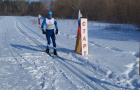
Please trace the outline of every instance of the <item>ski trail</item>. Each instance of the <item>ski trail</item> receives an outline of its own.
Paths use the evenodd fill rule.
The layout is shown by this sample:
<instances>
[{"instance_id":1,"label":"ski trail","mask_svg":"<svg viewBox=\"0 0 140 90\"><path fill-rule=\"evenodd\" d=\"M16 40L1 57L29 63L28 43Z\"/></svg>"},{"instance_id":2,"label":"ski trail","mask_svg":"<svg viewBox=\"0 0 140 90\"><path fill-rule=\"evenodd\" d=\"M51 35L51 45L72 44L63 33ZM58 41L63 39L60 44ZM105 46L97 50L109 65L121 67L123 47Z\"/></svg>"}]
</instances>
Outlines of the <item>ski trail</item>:
<instances>
[{"instance_id":1,"label":"ski trail","mask_svg":"<svg viewBox=\"0 0 140 90\"><path fill-rule=\"evenodd\" d=\"M18 21L16 27L17 25L17 27L21 32L21 33L31 39L31 41L32 41L37 45L43 44L41 43L28 34L20 27ZM45 79L44 78L46 77L42 77L42 81L43 80L41 84L42 90L45 86L45 80L44 82ZM42 49L43 49L45 48L39 47Z\"/></svg>"},{"instance_id":2,"label":"ski trail","mask_svg":"<svg viewBox=\"0 0 140 90\"><path fill-rule=\"evenodd\" d=\"M35 54L31 53L31 57L30 54L27 53L27 56L25 52L25 54L20 55L19 53L19 56L21 56L24 60L25 63L26 61L26 64L25 65L29 63L30 65L31 66L24 67L30 75L34 77L35 79L36 77L36 80L40 82L37 82L38 86L38 89L44 89L49 88L51 89L56 87L53 85L53 82L48 85L50 86L46 86L47 82L45 81L50 81L51 83L51 78L46 78L47 74L46 73L48 72L48 74L51 74L52 72L49 72L45 70L45 69L49 67L47 67L48 63L46 63L46 59L47 61L50 60L51 60L49 66L51 66L51 63L53 66L51 67L54 67L54 70L53 72L57 72L55 71L55 67L52 63L54 63L54 60L50 57L44 53L42 53L43 57L39 55L42 55L41 54L40 52L38 56L37 54L39 53ZM22 29L20 23L15 19L14 19L16 23L16 27L20 32L20 33L28 38L28 40L26 40L27 42L32 44L33 42L35 46L36 45L40 47L37 48L40 48L42 50L45 48L41 46L43 44L41 43L31 36L32 35L26 34L28 33L23 30L25 29ZM22 65L23 60L22 62L20 62ZM13 48L14 49L16 50L17 49ZM18 51L16 52L20 53ZM53 68L51 69L52 71L53 69ZM30 59L33 58L35 59ZM36 59L35 57L36 55Z\"/></svg>"},{"instance_id":3,"label":"ski trail","mask_svg":"<svg viewBox=\"0 0 140 90\"><path fill-rule=\"evenodd\" d=\"M26 36L30 38L35 44L39 45L43 44L41 43L40 42L36 40L25 32L23 29L22 30L18 24L17 23L17 28ZM82 81L83 78L79 75L77 73L76 77L77 75ZM85 82L87 83L88 82L87 86L89 83L88 81L86 82L86 79ZM44 49L42 47L39 48ZM74 72L73 72L74 74L76 73ZM92 86L92 84L89 85Z\"/></svg>"},{"instance_id":4,"label":"ski trail","mask_svg":"<svg viewBox=\"0 0 140 90\"><path fill-rule=\"evenodd\" d=\"M44 36L39 34L39 33L36 32L32 29L31 29L24 24L22 23L24 22L20 22L16 17L15 20L16 18L16 22L17 20L20 25L20 27L21 25L24 30L25 33L25 30L28 30L28 33L30 30L31 33L36 35L41 38L42 41L42 38L45 42L46 41L46 37L44 37L45 35ZM31 36L37 39L38 38L34 37L34 35ZM39 29L40 29L40 28L39 27ZM40 31L41 33L41 30Z\"/></svg>"},{"instance_id":5,"label":"ski trail","mask_svg":"<svg viewBox=\"0 0 140 90\"><path fill-rule=\"evenodd\" d=\"M83 81L82 79L84 79L84 82L87 83L87 85L89 84L91 88L93 88L92 84L90 84L91 80L90 80L86 78L85 80L85 77L83 77L83 76L86 76L84 75L82 76L80 75L81 73L79 73L77 74L76 71L73 71L73 69L70 69L71 67L68 67L67 65L64 65L64 66L66 66L65 68L69 68L73 74L77 76L79 78ZM36 40L25 32L25 30L23 30L21 28L17 26L19 29L25 36L27 36L32 39L33 42L41 45L42 43L41 43L38 41ZM37 35L37 36L40 36L32 30L30 29L31 32ZM104 87L101 84L97 82L97 85L99 84L100 86L102 86L103 88L102 89L104 88L105 89L105 86ZM90 65L91 67L94 67L92 64L88 63L88 65ZM22 24L25 28L29 29L29 28L25 27L25 25ZM41 36L42 39L44 39L44 37ZM100 70L100 71L103 71L103 70ZM96 83L95 81L94 83ZM94 87L95 89L96 87ZM97 80L95 79L95 80ZM20 23L20 22L19 22ZM73 57L74 58L74 57ZM86 64L86 63L85 64ZM62 64L63 65L63 64ZM88 69L88 68L87 68ZM98 80L98 79L97 79ZM89 80L89 81L88 81ZM90 82L89 82L90 81ZM93 82L93 81L92 81ZM110 84L111 85L111 84ZM119 86L118 87L119 87ZM107 89L107 88L106 89Z\"/></svg>"},{"instance_id":6,"label":"ski trail","mask_svg":"<svg viewBox=\"0 0 140 90\"><path fill-rule=\"evenodd\" d=\"M75 75L83 81L85 82L83 83L87 83L87 85L91 86L89 87L96 88L97 89L95 86L93 87L93 83L92 85L91 81L89 82L86 77L86 80L85 77L82 77L85 75L81 76L80 73L75 73L77 72L72 70L74 69L72 69L66 65L61 63L61 64L65 66L65 68L69 69L67 68L69 68L74 75ZM20 28L19 24L18 26L19 22L16 20L18 24L17 25L17 27L22 33L23 34L31 39L35 44L39 45L43 44L41 43L35 39L31 36L29 35L21 28ZM31 29L30 31L32 31ZM35 34L37 34L36 32ZM42 47L41 49L43 49ZM34 33L34 32L33 31L33 33ZM43 39L43 38L42 37L42 39Z\"/></svg>"},{"instance_id":7,"label":"ski trail","mask_svg":"<svg viewBox=\"0 0 140 90\"><path fill-rule=\"evenodd\" d=\"M20 26L19 22L15 19L16 22L16 26L18 30L20 30L21 33L25 36L28 37L28 39L30 39L30 41L32 41L35 45L40 46L39 48L43 50L44 48L40 46L42 44L26 33ZM45 88L45 80L46 80L43 72L39 73L39 75L37 75L38 77L35 77L35 78L40 79L41 78L40 86L41 86L41 89ZM39 68L39 67L37 67L37 63L35 61L33 61L29 63L33 63L34 66L34 68L30 67L27 68L29 70L30 73L33 73L32 75L36 75L38 71L39 72L37 68ZM24 57L27 58L27 61L29 57L25 56ZM48 57L46 59L52 59L52 58L48 58ZM42 66L40 68L42 68ZM44 68L45 66L43 66ZM41 75L39 76L39 75ZM28 41L28 40L27 40ZM40 70L40 69L39 69ZM40 76L41 76L41 77Z\"/></svg>"},{"instance_id":8,"label":"ski trail","mask_svg":"<svg viewBox=\"0 0 140 90\"><path fill-rule=\"evenodd\" d=\"M39 45L42 45L43 44L42 41L39 40L44 40L45 41L46 40L45 37L42 36L43 36L37 33L35 31L29 28L21 22L17 20L17 22L18 23L17 26L20 31L24 36L27 36L28 38L31 38L30 41L34 42L36 44L39 46ZM109 77L110 75L113 75L113 72L111 70L107 69L107 71L102 68L101 68L89 62L87 62L84 59L80 59L77 55L70 53L66 55L72 55L73 56L72 59L78 58L77 61L81 62L82 64L85 64L83 66L86 65L85 68L87 68L87 70L91 67L90 71L92 72L92 71L98 72L98 75L100 75L100 78L103 73L104 75L107 74L108 76L107 77ZM74 62L73 60L71 63L69 63L68 65L66 64L66 65L64 65L65 66L64 68L66 68L68 70L68 67L70 69L70 72L72 72L75 75L75 73L78 78L84 78L84 81L83 82L85 82L87 84L88 82L92 82L92 80L94 81L95 80L97 84L99 83L99 84L101 84L98 82L97 78L92 77L90 78L91 80L89 80L90 79L85 77L86 76L86 74L83 74L84 72L79 72L77 73L76 71L73 70L73 68L71 66L69 66L69 64L71 64L71 63ZM125 54L133 55L133 56L138 56L132 52L127 52L119 48L116 48L116 47L107 47L108 46L102 45L94 42L91 42L89 41L89 44L100 48L109 49L109 50L116 51L116 52L125 53ZM75 39L76 37L75 36L71 36L71 35L64 34L60 32L60 35L64 36L69 38L74 38ZM114 85L114 87L117 87L117 88L124 88L120 86ZM39 47L42 51L44 48L43 46ZM42 83L42 87L46 87L44 86L45 84L44 84L46 82ZM128 73L132 72L132 70L130 70L130 68L128 68L130 71L127 72ZM131 68L135 67L135 64L133 64ZM27 32L32 32L32 34L30 35ZM109 84L113 86L111 83L109 83L110 81L108 83L108 86ZM65 63L62 63L61 66L63 66L63 64L65 64ZM39 37L38 41L36 38L38 38ZM74 65L75 67L80 68ZM63 57L63 53L59 53L62 54ZM103 83L103 81L99 81ZM66 61L66 60L63 60L63 61ZM105 88L102 88L102 89L105 89ZM93 68L94 70L92 70ZM81 75L80 77L79 75ZM103 78L104 76L102 76ZM126 87L125 89L127 89ZM82 73L82 76L81 73ZM105 80L104 83L105 83ZM21 26L23 26L21 27ZM69 61L71 61L69 60ZM86 81L88 81L86 82ZM92 88L92 87L90 86ZM100 87L102 87L100 86ZM33 35L34 34L34 35ZM37 37L36 37L37 36ZM27 40L28 41L28 40ZM58 45L59 46L59 45ZM87 64L87 65L86 64ZM86 67L87 66L87 67ZM60 68L61 69L61 68ZM78 71L78 70L77 70ZM109 71L108 70L109 70ZM76 73L75 72L76 72ZM131 75L130 75L131 76ZM90 76L89 76L90 77ZM97 80L97 81L96 80ZM107 83L107 82L106 82Z\"/></svg>"},{"instance_id":9,"label":"ski trail","mask_svg":"<svg viewBox=\"0 0 140 90\"><path fill-rule=\"evenodd\" d=\"M24 31L20 26L19 21L18 22L15 18L16 22L16 25L17 27L24 36L28 37L28 39L29 39L35 44L38 46L39 46L40 49L44 50L44 47L40 45L42 45L42 43L41 43L35 39L35 38L28 34L26 34L28 33Z\"/></svg>"}]
</instances>

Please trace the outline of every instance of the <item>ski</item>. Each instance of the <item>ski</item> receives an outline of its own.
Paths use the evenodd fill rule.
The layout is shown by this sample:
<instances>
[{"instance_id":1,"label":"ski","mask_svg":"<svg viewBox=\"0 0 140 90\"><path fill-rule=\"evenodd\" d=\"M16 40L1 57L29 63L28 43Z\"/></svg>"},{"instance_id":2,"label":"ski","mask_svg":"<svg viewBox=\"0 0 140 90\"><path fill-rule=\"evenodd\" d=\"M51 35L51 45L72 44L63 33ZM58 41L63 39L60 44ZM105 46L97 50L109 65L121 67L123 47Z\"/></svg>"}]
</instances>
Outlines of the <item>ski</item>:
<instances>
[{"instance_id":1,"label":"ski","mask_svg":"<svg viewBox=\"0 0 140 90\"><path fill-rule=\"evenodd\" d=\"M46 53L50 56L52 55L50 53Z\"/></svg>"},{"instance_id":2,"label":"ski","mask_svg":"<svg viewBox=\"0 0 140 90\"><path fill-rule=\"evenodd\" d=\"M62 60L64 59L58 55L55 55L56 57Z\"/></svg>"},{"instance_id":3,"label":"ski","mask_svg":"<svg viewBox=\"0 0 140 90\"><path fill-rule=\"evenodd\" d=\"M61 57L58 55L54 55L59 58Z\"/></svg>"},{"instance_id":4,"label":"ski","mask_svg":"<svg viewBox=\"0 0 140 90\"><path fill-rule=\"evenodd\" d=\"M53 56L49 53L45 53L48 55L52 57Z\"/></svg>"}]
</instances>

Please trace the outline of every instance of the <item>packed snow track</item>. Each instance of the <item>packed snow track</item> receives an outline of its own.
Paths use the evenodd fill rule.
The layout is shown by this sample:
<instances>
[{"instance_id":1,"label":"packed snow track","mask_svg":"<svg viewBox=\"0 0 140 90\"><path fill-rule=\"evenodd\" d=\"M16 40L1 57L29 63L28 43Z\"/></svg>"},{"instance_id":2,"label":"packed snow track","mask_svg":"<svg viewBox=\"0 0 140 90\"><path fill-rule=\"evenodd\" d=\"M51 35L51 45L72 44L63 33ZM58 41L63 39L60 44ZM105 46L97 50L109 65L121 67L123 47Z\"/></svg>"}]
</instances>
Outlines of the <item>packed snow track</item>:
<instances>
[{"instance_id":1,"label":"packed snow track","mask_svg":"<svg viewBox=\"0 0 140 90\"><path fill-rule=\"evenodd\" d=\"M140 32L134 31L135 33L119 31L120 34L117 32L107 30L105 31L101 29L107 29L105 28L111 24L98 23L94 22L89 22L89 55L85 56L81 56L81 55L74 52L76 40L77 30L77 20L57 20L59 29L59 33L56 37L56 41L58 53L59 57L53 55L53 49L51 46L50 50L52 57L45 53L46 45L47 41L45 36L37 25L37 17L32 17L28 16L24 17L12 16L1 16L0 19L0 63L0 89L3 90L63 90L117 90L136 89L140 89L140 80L138 77L138 45L140 36ZM116 38L105 37L105 34L115 35ZM127 34L132 37L127 37L120 38L120 35L125 35ZM102 34L102 38L93 34L98 33ZM132 28L135 26L130 26L128 27ZM127 44L131 45L126 47ZM97 25L100 24L100 27ZM134 47L133 49L130 47Z\"/></svg>"}]
</instances>

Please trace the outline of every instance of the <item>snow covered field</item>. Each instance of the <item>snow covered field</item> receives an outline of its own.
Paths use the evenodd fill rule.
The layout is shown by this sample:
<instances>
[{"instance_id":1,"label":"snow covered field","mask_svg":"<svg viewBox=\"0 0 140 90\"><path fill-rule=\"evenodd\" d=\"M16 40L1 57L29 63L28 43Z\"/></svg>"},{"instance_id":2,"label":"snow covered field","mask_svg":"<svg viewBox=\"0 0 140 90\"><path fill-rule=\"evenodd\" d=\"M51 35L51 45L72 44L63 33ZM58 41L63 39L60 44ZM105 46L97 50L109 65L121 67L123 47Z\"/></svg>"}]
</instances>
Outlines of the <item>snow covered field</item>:
<instances>
[{"instance_id":1,"label":"snow covered field","mask_svg":"<svg viewBox=\"0 0 140 90\"><path fill-rule=\"evenodd\" d=\"M38 29L37 17L32 17L28 16L24 17L10 16L1 16L0 19L0 90L122 90L130 89L139 90L140 88L140 76L138 75L139 71L139 49L140 33L136 27L132 25L114 24L99 22L88 21L89 51L89 55L85 56L82 56L74 52L76 42L77 28L78 30L77 24L77 20L69 20L63 19L57 20L58 23L59 33L56 37L56 39L58 54L61 58L61 59L53 55L53 49L51 49L51 53L53 57L48 56L45 52L46 45L46 41L45 34L44 36L39 28Z\"/></svg>"}]
</instances>

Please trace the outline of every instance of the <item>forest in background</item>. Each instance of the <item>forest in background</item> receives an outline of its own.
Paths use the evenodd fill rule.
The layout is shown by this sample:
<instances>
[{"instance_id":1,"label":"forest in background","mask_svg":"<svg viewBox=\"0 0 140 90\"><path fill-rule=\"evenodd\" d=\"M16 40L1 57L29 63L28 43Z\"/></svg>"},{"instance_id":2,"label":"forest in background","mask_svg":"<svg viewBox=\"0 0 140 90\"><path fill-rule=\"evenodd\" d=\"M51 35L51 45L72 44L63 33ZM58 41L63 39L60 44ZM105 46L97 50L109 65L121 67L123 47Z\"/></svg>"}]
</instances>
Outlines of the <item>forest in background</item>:
<instances>
[{"instance_id":1,"label":"forest in background","mask_svg":"<svg viewBox=\"0 0 140 90\"><path fill-rule=\"evenodd\" d=\"M60 18L77 19L78 17L78 12L80 9L84 17L88 18L88 20L99 21L103 21L117 23L122 23L129 24L140 25L140 0L40 0L40 2L30 2L26 0L0 0L0 15L25 15L38 16L38 14L40 14L45 17L46 17L48 11L50 10L53 12L53 16L56 17ZM51 2L50 4L46 4L49 2ZM50 6L47 6L48 5Z\"/></svg>"},{"instance_id":2,"label":"forest in background","mask_svg":"<svg viewBox=\"0 0 140 90\"><path fill-rule=\"evenodd\" d=\"M44 6L42 2L30 2L26 0L0 0L0 15L17 15L21 16L25 15L38 16L39 12L40 14L44 14L44 13L46 10L45 4Z\"/></svg>"}]
</instances>

